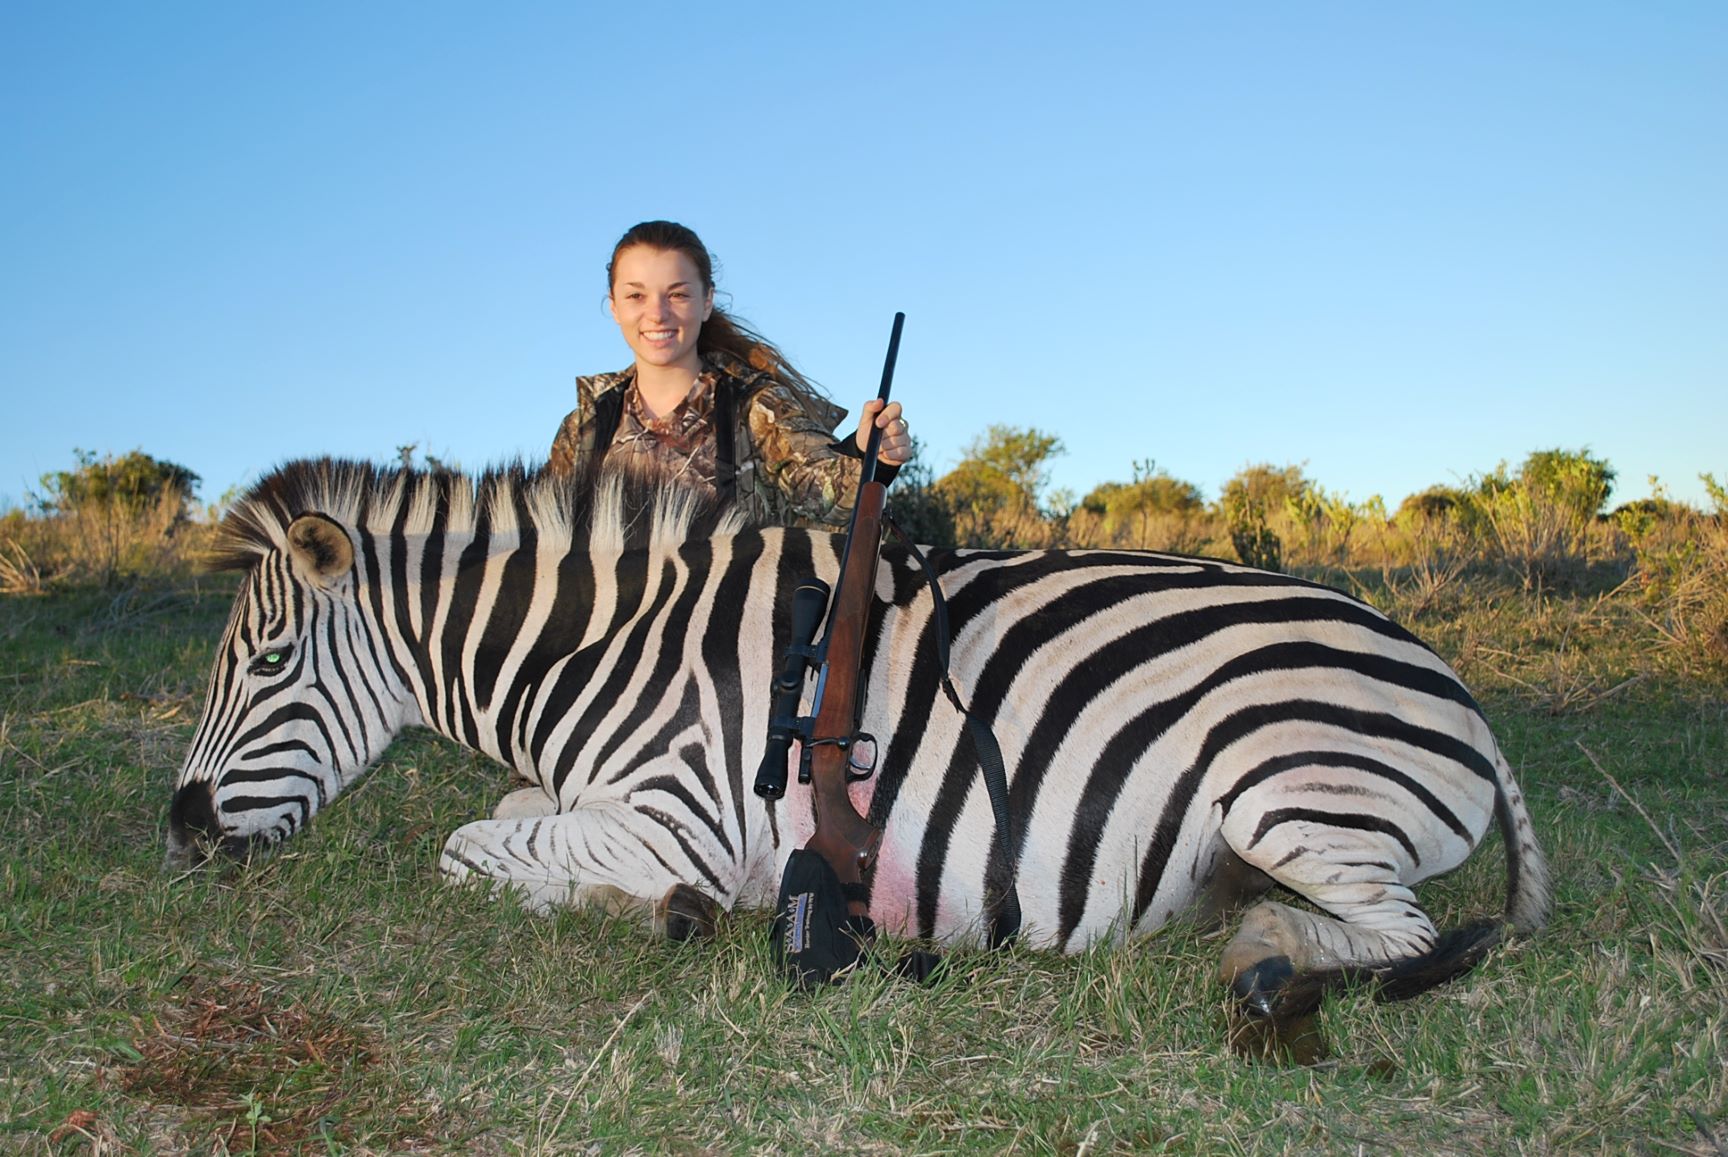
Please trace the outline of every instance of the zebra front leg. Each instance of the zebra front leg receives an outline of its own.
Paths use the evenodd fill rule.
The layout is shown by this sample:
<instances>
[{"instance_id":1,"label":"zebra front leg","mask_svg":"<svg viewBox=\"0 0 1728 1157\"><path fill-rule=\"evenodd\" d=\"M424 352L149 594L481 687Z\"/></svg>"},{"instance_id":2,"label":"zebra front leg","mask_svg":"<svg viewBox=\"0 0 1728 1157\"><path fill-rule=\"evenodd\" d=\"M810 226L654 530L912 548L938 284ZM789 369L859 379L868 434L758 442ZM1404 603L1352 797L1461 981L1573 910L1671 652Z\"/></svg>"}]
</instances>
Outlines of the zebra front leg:
<instances>
[{"instance_id":1,"label":"zebra front leg","mask_svg":"<svg viewBox=\"0 0 1728 1157\"><path fill-rule=\"evenodd\" d=\"M449 882L488 881L495 890L516 890L531 909L542 912L558 906L595 907L611 913L644 915L656 932L676 941L708 936L714 933L723 904L668 866L680 857L664 855L664 845L683 846L669 840L665 825L624 804L578 808L570 813L475 821L457 830L447 840L440 859L440 870ZM703 878L692 864L691 876Z\"/></svg>"},{"instance_id":2,"label":"zebra front leg","mask_svg":"<svg viewBox=\"0 0 1728 1157\"><path fill-rule=\"evenodd\" d=\"M557 802L538 786L525 786L513 790L506 794L494 810L493 818L498 820L543 817L557 814Z\"/></svg>"}]
</instances>

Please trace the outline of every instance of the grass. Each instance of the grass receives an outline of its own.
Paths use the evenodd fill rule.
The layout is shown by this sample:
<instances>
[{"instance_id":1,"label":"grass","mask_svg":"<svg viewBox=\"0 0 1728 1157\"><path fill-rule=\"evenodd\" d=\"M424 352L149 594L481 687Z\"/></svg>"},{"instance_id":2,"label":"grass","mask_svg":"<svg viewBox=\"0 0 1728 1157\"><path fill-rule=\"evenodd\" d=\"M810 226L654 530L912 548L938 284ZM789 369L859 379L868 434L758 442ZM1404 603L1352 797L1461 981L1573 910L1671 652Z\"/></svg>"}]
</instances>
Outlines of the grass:
<instances>
[{"instance_id":1,"label":"grass","mask_svg":"<svg viewBox=\"0 0 1728 1157\"><path fill-rule=\"evenodd\" d=\"M1498 952L1462 981L1401 1005L1346 991L1321 1014L1333 1055L1313 1068L1284 1068L1241 1061L1225 1045L1223 996L1212 977L1223 937L1180 926L1132 947L1063 958L1023 952L958 954L940 984L921 989L872 973L815 996L791 993L770 968L763 917L740 913L709 944L669 946L618 920L576 912L545 919L436 881L436 852L451 829L486 810L508 786L504 771L424 733L403 738L369 779L283 854L260 864L176 877L161 870L165 807L229 600L227 584L203 583L0 600L0 1151L32 1153L548 1152L1196 1153L1721 1153L1728 1145L1728 780L1728 679L1675 663L1627 597L1556 597L1461 581L1421 595L1414 625L1460 665L1494 717L1553 861L1560 906L1547 932ZM1499 909L1504 866L1494 845L1422 894L1443 925Z\"/></svg>"}]
</instances>

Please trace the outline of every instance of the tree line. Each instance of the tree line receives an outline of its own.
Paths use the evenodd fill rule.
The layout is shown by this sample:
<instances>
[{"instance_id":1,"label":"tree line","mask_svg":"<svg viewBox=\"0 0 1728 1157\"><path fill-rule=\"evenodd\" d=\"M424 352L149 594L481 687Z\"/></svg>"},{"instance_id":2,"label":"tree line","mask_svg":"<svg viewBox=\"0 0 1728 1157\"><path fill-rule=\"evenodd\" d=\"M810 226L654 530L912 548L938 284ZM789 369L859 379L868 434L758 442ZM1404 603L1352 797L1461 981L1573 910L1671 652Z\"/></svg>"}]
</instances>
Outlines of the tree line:
<instances>
[{"instance_id":1,"label":"tree line","mask_svg":"<svg viewBox=\"0 0 1728 1157\"><path fill-rule=\"evenodd\" d=\"M1589 450L1543 449L1460 483L1427 487L1389 510L1377 496L1358 503L1327 489L1296 465L1252 464L1235 473L1211 502L1194 483L1174 477L1150 459L1133 463L1128 480L1103 482L1082 496L1049 491L1049 465L1064 450L1058 436L1036 429L997 425L971 440L954 468L937 477L919 455L902 470L890 496L896 516L915 539L931 545L988 548L1133 548L1202 554L1359 588L1363 572L1378 570L1388 583L1399 575L1438 591L1467 574L1497 576L1532 591L1578 590L1592 581L1635 586L1681 603L1682 629L1728 639L1728 491L1711 475L1701 475L1712 507L1705 511L1671 500L1659 487L1652 497L1610 506L1617 471ZM72 468L45 474L26 508L0 516L0 592L25 593L78 582L116 583L144 574L188 569L226 502L198 506L199 475L182 465L135 450L118 456L75 449ZM416 446L397 446L395 459L413 466ZM428 457L425 467L444 470L446 463Z\"/></svg>"}]
</instances>

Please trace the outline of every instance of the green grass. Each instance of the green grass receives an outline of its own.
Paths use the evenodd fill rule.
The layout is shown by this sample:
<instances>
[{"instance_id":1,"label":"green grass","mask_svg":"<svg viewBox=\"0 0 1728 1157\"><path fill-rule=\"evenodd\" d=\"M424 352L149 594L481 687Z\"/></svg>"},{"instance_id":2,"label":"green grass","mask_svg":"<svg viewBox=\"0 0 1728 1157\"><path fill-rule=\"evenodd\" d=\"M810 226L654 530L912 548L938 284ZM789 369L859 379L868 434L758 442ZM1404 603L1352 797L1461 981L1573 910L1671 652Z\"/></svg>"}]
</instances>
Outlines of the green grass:
<instances>
[{"instance_id":1,"label":"green grass","mask_svg":"<svg viewBox=\"0 0 1728 1157\"><path fill-rule=\"evenodd\" d=\"M940 984L921 989L872 973L815 996L790 992L771 969L761 914L739 914L709 944L669 946L619 920L574 912L546 918L436 882L436 852L453 827L488 810L508 784L504 771L424 733L399 741L370 778L278 857L248 867L173 877L161 869L165 809L229 600L227 586L0 599L0 1150L23 1152L932 1152L1719 1153L1728 1142L1728 934L1728 716L1721 677L1678 674L1621 604L1486 592L1428 612L1418 623L1480 690L1529 799L1558 880L1558 913L1546 933L1499 951L1463 980L1401 1005L1346 991L1321 1014L1332 1058L1307 1069L1243 1062L1226 1045L1223 995L1212 976L1223 937L1180 926L1132 947L1063 958L1024 952L958 954ZM1505 869L1495 845L1422 894L1443 925L1499 910Z\"/></svg>"}]
</instances>

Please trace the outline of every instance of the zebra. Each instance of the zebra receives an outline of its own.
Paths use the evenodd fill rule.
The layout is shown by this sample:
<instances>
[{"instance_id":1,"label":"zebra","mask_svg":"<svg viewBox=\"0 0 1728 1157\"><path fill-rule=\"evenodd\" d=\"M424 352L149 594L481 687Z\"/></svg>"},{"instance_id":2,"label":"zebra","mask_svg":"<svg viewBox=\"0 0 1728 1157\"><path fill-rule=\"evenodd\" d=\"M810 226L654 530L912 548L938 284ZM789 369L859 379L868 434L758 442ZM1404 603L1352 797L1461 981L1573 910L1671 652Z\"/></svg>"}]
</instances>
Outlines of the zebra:
<instances>
[{"instance_id":1,"label":"zebra","mask_svg":"<svg viewBox=\"0 0 1728 1157\"><path fill-rule=\"evenodd\" d=\"M1017 884L1027 946L1066 952L1142 936L1186 913L1209 921L1246 906L1218 970L1248 1013L1271 1014L1342 976L1366 974L1408 995L1467 968L1510 927L1534 933L1550 915L1549 875L1523 797L1478 705L1436 653L1367 604L1326 586L1212 559L1139 551L933 550L928 554L950 610L953 680L996 734L1009 773L1011 827L1000 840L960 715L942 697L926 578L904 548L883 548L862 668L875 775L853 785L855 805L885 832L868 886L871 918L889 934L953 945L982 943L994 899ZM745 787L764 752L773 669L789 635L787 593L804 578L834 579L844 538L822 531L745 528L674 489L640 495L625 481L554 478L513 465L473 477L320 459L290 463L263 480L226 515L214 565L245 572L169 811L169 864L270 849L298 832L365 772L404 727L426 726L511 768L525 785L447 838L439 863L445 877L518 892L529 906L590 905L635 912L670 937L707 933L721 910L771 907L785 862L813 829L808 786L768 802ZM1441 938L1412 887L1461 864L1494 817L1503 838L1509 874L1504 918Z\"/></svg>"}]
</instances>

